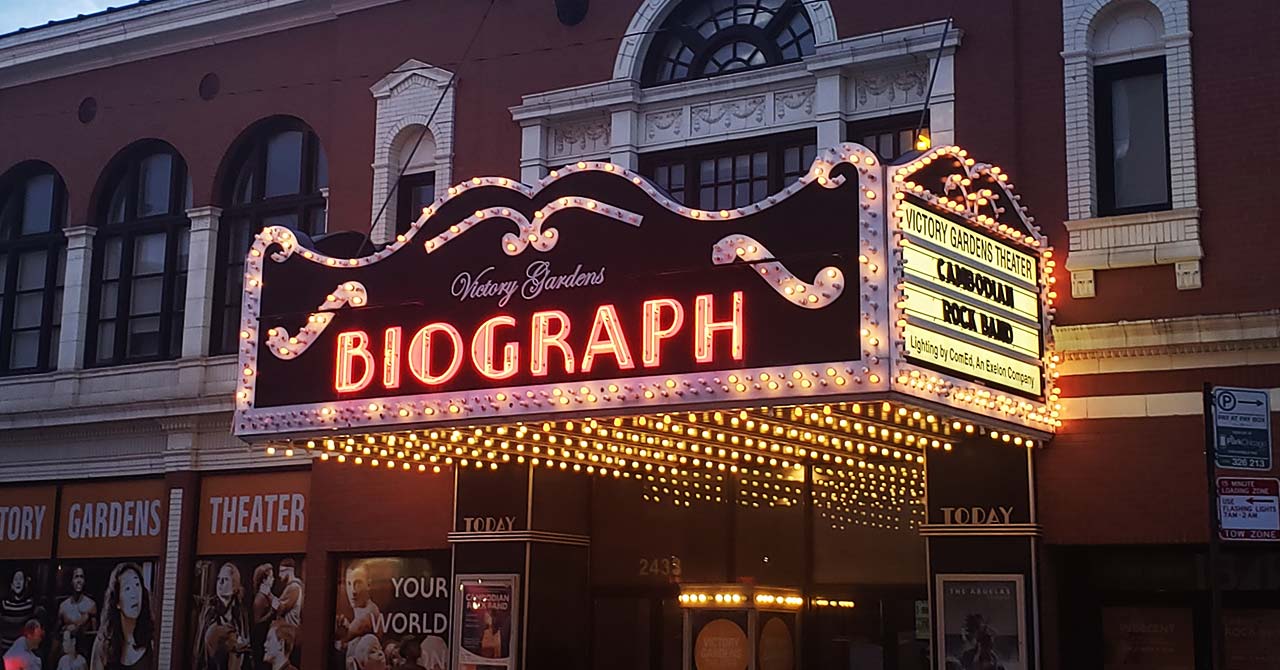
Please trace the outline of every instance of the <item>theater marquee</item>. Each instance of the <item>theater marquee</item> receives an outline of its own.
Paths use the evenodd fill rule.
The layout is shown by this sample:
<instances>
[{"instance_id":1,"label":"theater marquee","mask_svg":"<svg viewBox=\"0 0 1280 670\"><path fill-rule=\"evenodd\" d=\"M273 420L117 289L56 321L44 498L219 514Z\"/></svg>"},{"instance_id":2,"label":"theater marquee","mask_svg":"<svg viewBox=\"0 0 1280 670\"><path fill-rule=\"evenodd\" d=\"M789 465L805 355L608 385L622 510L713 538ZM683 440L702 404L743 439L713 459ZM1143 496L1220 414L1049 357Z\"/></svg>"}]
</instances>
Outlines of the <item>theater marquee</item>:
<instances>
[{"instance_id":1,"label":"theater marquee","mask_svg":"<svg viewBox=\"0 0 1280 670\"><path fill-rule=\"evenodd\" d=\"M820 153L808 173L776 195L742 208L717 210L688 209L633 172L605 162L581 162L553 172L534 187L501 177L474 178L449 189L403 235L368 257L333 257L287 228L270 227L258 234L247 258L235 431L240 435L305 434L511 417L773 404L887 394L896 390L1051 430L1045 398L1042 240L1020 227L1021 244L945 209L927 189L912 193L904 184L930 175L925 165L886 168L864 146L845 144ZM897 220L886 222L889 201Z\"/></svg>"},{"instance_id":2,"label":"theater marquee","mask_svg":"<svg viewBox=\"0 0 1280 670\"><path fill-rule=\"evenodd\" d=\"M242 435L492 417L715 403L722 405L797 397L820 397L888 389L883 297L861 283L867 274L858 257L883 267L883 169L872 153L854 144L822 152L807 175L767 200L732 210L695 210L673 201L640 176L608 163L579 163L553 173L533 188L505 178L476 178L452 188L391 245L369 256L354 259L325 256L284 228L267 228L256 239L247 262L236 431Z\"/></svg>"},{"instance_id":3,"label":"theater marquee","mask_svg":"<svg viewBox=\"0 0 1280 670\"><path fill-rule=\"evenodd\" d=\"M1053 254L999 167L979 163L956 147L943 147L893 169L891 235L897 247L893 280L896 286L893 315L899 347L894 367L895 386L903 391L957 406L1020 418L1051 429L1057 425L1056 360L1048 348L1049 321L1054 297Z\"/></svg>"}]
</instances>

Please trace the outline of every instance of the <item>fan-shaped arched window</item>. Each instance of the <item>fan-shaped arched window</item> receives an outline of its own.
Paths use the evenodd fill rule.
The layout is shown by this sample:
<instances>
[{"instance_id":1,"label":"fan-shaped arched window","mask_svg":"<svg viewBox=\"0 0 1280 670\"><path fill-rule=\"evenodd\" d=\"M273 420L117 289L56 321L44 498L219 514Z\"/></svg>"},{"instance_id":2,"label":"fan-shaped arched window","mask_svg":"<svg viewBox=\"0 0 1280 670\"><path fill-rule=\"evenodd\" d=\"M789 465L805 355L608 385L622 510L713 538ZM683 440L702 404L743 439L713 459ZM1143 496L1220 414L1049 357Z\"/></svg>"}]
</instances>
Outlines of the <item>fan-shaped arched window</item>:
<instances>
[{"instance_id":1,"label":"fan-shaped arched window","mask_svg":"<svg viewBox=\"0 0 1280 670\"><path fill-rule=\"evenodd\" d=\"M646 86L663 84L797 61L813 53L815 43L813 26L801 0L686 0L677 7L662 24L648 50L641 81Z\"/></svg>"},{"instance_id":2,"label":"fan-shaped arched window","mask_svg":"<svg viewBox=\"0 0 1280 670\"><path fill-rule=\"evenodd\" d=\"M243 283L243 267L252 236L267 226L285 226L311 236L323 234L326 224L326 200L322 191L328 184L327 161L318 137L307 125L291 117L261 122L247 132L232 150L222 184L222 199L225 204L219 227L218 272L215 288L215 309L210 349L213 354L236 352Z\"/></svg>"},{"instance_id":3,"label":"fan-shaped arched window","mask_svg":"<svg viewBox=\"0 0 1280 670\"><path fill-rule=\"evenodd\" d=\"M62 231L66 204L65 188L59 175L48 165L33 162L12 168L0 181L0 375L46 371L56 367L60 331L62 287L65 263L66 239Z\"/></svg>"},{"instance_id":4,"label":"fan-shaped arched window","mask_svg":"<svg viewBox=\"0 0 1280 670\"><path fill-rule=\"evenodd\" d=\"M89 365L107 365L178 357L181 353L189 239L190 182L184 160L170 145L157 141L145 141L127 149L109 166L100 194L96 212L98 231L96 236L87 348Z\"/></svg>"}]
</instances>

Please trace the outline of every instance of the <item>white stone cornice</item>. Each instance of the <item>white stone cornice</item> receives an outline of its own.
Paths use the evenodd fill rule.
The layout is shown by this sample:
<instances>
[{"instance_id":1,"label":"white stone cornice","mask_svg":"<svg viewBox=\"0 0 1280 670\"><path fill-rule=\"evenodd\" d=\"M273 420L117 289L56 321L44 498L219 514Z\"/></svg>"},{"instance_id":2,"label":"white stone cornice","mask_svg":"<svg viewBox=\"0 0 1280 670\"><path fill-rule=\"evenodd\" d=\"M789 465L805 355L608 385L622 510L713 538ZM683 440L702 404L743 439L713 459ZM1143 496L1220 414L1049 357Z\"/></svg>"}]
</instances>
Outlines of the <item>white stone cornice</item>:
<instances>
[{"instance_id":1,"label":"white stone cornice","mask_svg":"<svg viewBox=\"0 0 1280 670\"><path fill-rule=\"evenodd\" d=\"M1280 364L1280 309L1260 312L1210 315L1054 327L1055 350L1063 358L1059 370L1065 376L1251 366Z\"/></svg>"},{"instance_id":2,"label":"white stone cornice","mask_svg":"<svg viewBox=\"0 0 1280 670\"><path fill-rule=\"evenodd\" d=\"M399 1L395 0L168 0L162 2L139 4L11 34L0 37L0 89L247 38L331 20L341 15Z\"/></svg>"}]
</instances>

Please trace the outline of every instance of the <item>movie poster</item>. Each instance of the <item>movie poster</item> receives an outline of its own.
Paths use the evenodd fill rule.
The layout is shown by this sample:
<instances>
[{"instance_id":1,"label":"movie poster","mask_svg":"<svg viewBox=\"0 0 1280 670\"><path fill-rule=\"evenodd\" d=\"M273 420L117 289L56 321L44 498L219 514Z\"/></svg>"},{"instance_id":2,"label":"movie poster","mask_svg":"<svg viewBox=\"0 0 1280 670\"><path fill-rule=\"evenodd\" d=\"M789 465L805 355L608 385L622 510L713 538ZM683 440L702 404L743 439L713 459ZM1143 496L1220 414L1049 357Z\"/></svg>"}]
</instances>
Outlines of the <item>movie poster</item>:
<instances>
[{"instance_id":1,"label":"movie poster","mask_svg":"<svg viewBox=\"0 0 1280 670\"><path fill-rule=\"evenodd\" d=\"M45 562L17 560L2 560L0 564L0 656L4 655L22 635L23 626L31 619L37 619L47 630L49 626L52 603L47 591L49 564ZM33 653L40 657L46 653L50 645L46 635L45 641Z\"/></svg>"},{"instance_id":2,"label":"movie poster","mask_svg":"<svg viewBox=\"0 0 1280 670\"><path fill-rule=\"evenodd\" d=\"M515 630L518 619L517 577L513 575L471 575L458 579L460 597L455 618L457 630L454 636L459 660L459 670L493 670L515 668Z\"/></svg>"},{"instance_id":3,"label":"movie poster","mask_svg":"<svg viewBox=\"0 0 1280 670\"><path fill-rule=\"evenodd\" d=\"M44 667L59 670L84 670L92 667L155 668L160 626L155 559L114 559L76 559L60 561L54 582L55 606L51 615L46 639L49 650Z\"/></svg>"},{"instance_id":4,"label":"movie poster","mask_svg":"<svg viewBox=\"0 0 1280 670\"><path fill-rule=\"evenodd\" d=\"M937 575L938 615L940 621L942 653L939 660L939 667L944 670L976 670L983 669L1026 670L1025 615L1021 575Z\"/></svg>"},{"instance_id":5,"label":"movie poster","mask_svg":"<svg viewBox=\"0 0 1280 670\"><path fill-rule=\"evenodd\" d=\"M248 670L252 669L295 670L300 666L300 630L305 578L302 555L271 555L267 556L238 556L227 558L203 558L196 561L193 584L192 631L193 648L191 667L197 670Z\"/></svg>"},{"instance_id":6,"label":"movie poster","mask_svg":"<svg viewBox=\"0 0 1280 670\"><path fill-rule=\"evenodd\" d=\"M451 551L443 550L396 556L345 558L339 562L332 649L328 666L333 670L379 670L383 668L399 668L403 670L450 670L449 633Z\"/></svg>"}]
</instances>

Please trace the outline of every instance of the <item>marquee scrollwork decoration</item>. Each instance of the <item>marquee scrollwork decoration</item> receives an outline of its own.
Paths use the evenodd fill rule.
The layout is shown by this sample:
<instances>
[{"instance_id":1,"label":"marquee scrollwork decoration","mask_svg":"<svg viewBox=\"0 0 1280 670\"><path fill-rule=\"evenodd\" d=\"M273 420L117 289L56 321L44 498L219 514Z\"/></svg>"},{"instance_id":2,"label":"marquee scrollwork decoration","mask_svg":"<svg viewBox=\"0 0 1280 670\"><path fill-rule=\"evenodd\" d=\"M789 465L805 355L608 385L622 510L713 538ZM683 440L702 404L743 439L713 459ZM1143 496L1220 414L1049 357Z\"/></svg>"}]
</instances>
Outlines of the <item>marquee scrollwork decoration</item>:
<instances>
[{"instance_id":1,"label":"marquee scrollwork decoration","mask_svg":"<svg viewBox=\"0 0 1280 670\"><path fill-rule=\"evenodd\" d=\"M319 311L309 314L307 323L294 335L290 335L285 328L275 327L268 330L266 342L271 353L277 358L284 360L290 360L304 353L310 346L326 329L334 317L333 311L346 306L359 307L368 303L368 294L366 288L358 281L340 283L318 308Z\"/></svg>"},{"instance_id":2,"label":"marquee scrollwork decoration","mask_svg":"<svg viewBox=\"0 0 1280 670\"><path fill-rule=\"evenodd\" d=\"M716 265L726 265L739 261L750 264L757 274L780 295L798 306L808 309L820 309L830 304L842 294L845 284L843 272L834 266L822 267L812 284L801 280L778 261L769 250L753 238L745 235L730 235L720 240L714 247L712 253L712 263Z\"/></svg>"}]
</instances>

